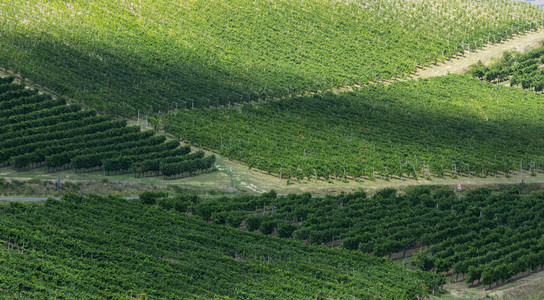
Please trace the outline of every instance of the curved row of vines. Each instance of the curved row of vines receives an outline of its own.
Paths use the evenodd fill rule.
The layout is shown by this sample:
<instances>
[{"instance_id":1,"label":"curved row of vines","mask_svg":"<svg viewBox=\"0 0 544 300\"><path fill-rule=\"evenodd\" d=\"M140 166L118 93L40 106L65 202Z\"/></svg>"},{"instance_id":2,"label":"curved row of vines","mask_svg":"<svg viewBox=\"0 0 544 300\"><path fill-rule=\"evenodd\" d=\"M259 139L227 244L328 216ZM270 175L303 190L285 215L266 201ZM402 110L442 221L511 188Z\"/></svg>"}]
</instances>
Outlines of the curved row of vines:
<instances>
[{"instance_id":1,"label":"curved row of vines","mask_svg":"<svg viewBox=\"0 0 544 300\"><path fill-rule=\"evenodd\" d=\"M472 75L480 79L495 83L509 83L510 86L519 87L541 93L544 89L544 48L541 47L524 53L514 52L505 52L501 58L490 66L484 66L481 62L473 66L471 70Z\"/></svg>"}]
</instances>

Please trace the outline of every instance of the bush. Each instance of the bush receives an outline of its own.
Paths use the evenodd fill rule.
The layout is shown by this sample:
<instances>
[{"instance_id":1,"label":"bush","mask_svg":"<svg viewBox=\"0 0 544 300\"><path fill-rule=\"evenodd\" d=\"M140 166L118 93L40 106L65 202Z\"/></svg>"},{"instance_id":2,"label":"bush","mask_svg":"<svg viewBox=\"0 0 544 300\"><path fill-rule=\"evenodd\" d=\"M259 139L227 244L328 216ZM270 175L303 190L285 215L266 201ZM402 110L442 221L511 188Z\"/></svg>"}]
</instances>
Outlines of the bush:
<instances>
[{"instance_id":1,"label":"bush","mask_svg":"<svg viewBox=\"0 0 544 300\"><path fill-rule=\"evenodd\" d=\"M298 228L293 234L293 235L295 239L303 240L307 240L309 238L310 234L310 230L307 228Z\"/></svg>"},{"instance_id":2,"label":"bush","mask_svg":"<svg viewBox=\"0 0 544 300\"><path fill-rule=\"evenodd\" d=\"M82 203L84 200L84 196L70 192L68 193L62 197L62 200L71 203L79 204Z\"/></svg>"},{"instance_id":3,"label":"bush","mask_svg":"<svg viewBox=\"0 0 544 300\"><path fill-rule=\"evenodd\" d=\"M277 198L277 192L274 190L269 190L271 191L261 194L261 196L263 199L267 199L272 200Z\"/></svg>"},{"instance_id":4,"label":"bush","mask_svg":"<svg viewBox=\"0 0 544 300\"><path fill-rule=\"evenodd\" d=\"M272 220L266 220L262 222L261 223L261 227L260 225L259 230L262 234L269 235L273 233L276 227L276 221Z\"/></svg>"},{"instance_id":5,"label":"bush","mask_svg":"<svg viewBox=\"0 0 544 300\"><path fill-rule=\"evenodd\" d=\"M381 197L384 199L391 198L389 197L394 197L396 194L397 190L393 188L383 188L385 189L378 190L374 196L375 197Z\"/></svg>"},{"instance_id":6,"label":"bush","mask_svg":"<svg viewBox=\"0 0 544 300\"><path fill-rule=\"evenodd\" d=\"M24 204L18 201L11 201L13 202L9 202L9 205L7 209L6 208L7 212L14 214L13 213L25 212L24 211L26 210L27 206Z\"/></svg>"},{"instance_id":7,"label":"bush","mask_svg":"<svg viewBox=\"0 0 544 300\"><path fill-rule=\"evenodd\" d=\"M142 204L152 205L157 203L157 200L161 198L167 198L169 193L165 192L155 192L147 191L140 194L139 197Z\"/></svg>"},{"instance_id":8,"label":"bush","mask_svg":"<svg viewBox=\"0 0 544 300\"><path fill-rule=\"evenodd\" d=\"M212 218L212 213L216 212L221 210L220 206L217 200L215 199L210 199L210 200L200 203L194 207L193 212L194 214L202 217L205 221L210 220L211 216Z\"/></svg>"},{"instance_id":9,"label":"bush","mask_svg":"<svg viewBox=\"0 0 544 300\"><path fill-rule=\"evenodd\" d=\"M234 228L238 228L243 220L243 217L237 213L230 213L225 216L226 220L229 224L230 226Z\"/></svg>"},{"instance_id":10,"label":"bush","mask_svg":"<svg viewBox=\"0 0 544 300\"><path fill-rule=\"evenodd\" d=\"M213 221L214 224L224 225L226 220L225 217L225 213L223 212L214 212L211 217Z\"/></svg>"},{"instance_id":11,"label":"bush","mask_svg":"<svg viewBox=\"0 0 544 300\"><path fill-rule=\"evenodd\" d=\"M290 238L297 227L296 225L286 223L282 223L277 226L277 235L282 238Z\"/></svg>"},{"instance_id":12,"label":"bush","mask_svg":"<svg viewBox=\"0 0 544 300\"><path fill-rule=\"evenodd\" d=\"M157 200L157 204L166 210L171 210L175 205L175 200L171 198L162 198Z\"/></svg>"},{"instance_id":13,"label":"bush","mask_svg":"<svg viewBox=\"0 0 544 300\"><path fill-rule=\"evenodd\" d=\"M174 203L174 209L179 212L187 212L190 206L191 207L193 204L193 202L189 201L185 201L178 199L176 199Z\"/></svg>"},{"instance_id":14,"label":"bush","mask_svg":"<svg viewBox=\"0 0 544 300\"><path fill-rule=\"evenodd\" d=\"M422 251L415 254L412 260L412 264L418 267L420 270L425 271L430 271L434 266L434 261L429 257L428 256L426 251Z\"/></svg>"},{"instance_id":15,"label":"bush","mask_svg":"<svg viewBox=\"0 0 544 300\"><path fill-rule=\"evenodd\" d=\"M343 241L343 247L344 249L353 250L357 250L359 247L360 242L360 238L358 237L346 237Z\"/></svg>"}]
</instances>

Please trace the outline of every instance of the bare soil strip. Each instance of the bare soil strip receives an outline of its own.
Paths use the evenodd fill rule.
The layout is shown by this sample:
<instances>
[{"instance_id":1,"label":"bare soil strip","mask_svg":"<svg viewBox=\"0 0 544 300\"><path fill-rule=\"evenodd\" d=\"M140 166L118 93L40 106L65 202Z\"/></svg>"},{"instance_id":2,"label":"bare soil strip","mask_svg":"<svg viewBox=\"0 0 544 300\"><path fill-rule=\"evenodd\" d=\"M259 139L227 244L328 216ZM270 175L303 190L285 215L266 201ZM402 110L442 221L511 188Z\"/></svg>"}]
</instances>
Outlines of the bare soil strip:
<instances>
[{"instance_id":1,"label":"bare soil strip","mask_svg":"<svg viewBox=\"0 0 544 300\"><path fill-rule=\"evenodd\" d=\"M527 49L538 47L544 39L544 29L539 29L541 30L527 32L500 43L488 45L475 51L467 52L462 56L451 58L442 64L434 65L428 68L422 69L410 77L414 79L420 78L424 78L447 75L449 73L464 73L472 65L480 61L485 64L489 63L492 59L501 57L505 51L519 51L523 52Z\"/></svg>"}]
</instances>

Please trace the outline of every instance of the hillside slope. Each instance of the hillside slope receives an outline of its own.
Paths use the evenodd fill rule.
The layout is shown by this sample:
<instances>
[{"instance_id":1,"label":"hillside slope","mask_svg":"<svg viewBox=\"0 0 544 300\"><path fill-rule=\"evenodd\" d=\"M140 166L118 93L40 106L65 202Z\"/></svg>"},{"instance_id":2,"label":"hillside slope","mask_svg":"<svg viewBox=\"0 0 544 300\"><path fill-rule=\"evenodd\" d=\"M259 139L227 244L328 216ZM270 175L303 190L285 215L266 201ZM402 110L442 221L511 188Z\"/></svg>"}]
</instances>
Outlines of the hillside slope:
<instances>
[{"instance_id":1,"label":"hillside slope","mask_svg":"<svg viewBox=\"0 0 544 300\"><path fill-rule=\"evenodd\" d=\"M505 174L513 170L531 173L544 167L542 135L543 95L482 82L467 76L451 75L423 80L399 82L388 85L372 85L353 92L337 95L331 93L305 97L297 97L230 108L184 111L170 117L166 129L178 137L219 151L225 156L242 161L253 167L280 175L285 179L319 178L327 180L331 177L359 179L420 177L452 175L475 176L495 175L498 171Z\"/></svg>"},{"instance_id":2,"label":"hillside slope","mask_svg":"<svg viewBox=\"0 0 544 300\"><path fill-rule=\"evenodd\" d=\"M541 190L529 193L529 187L522 185L493 195L491 188L475 189L459 197L450 189L433 190L429 187L421 187L407 190L405 195L396 195L396 189L382 189L370 198L363 192L313 199L310 194L292 195L276 198L274 193L267 193L259 197L246 196L234 198L208 199L190 207L191 212L215 223L237 227L244 221L247 228L267 235L276 231L276 235L306 240L313 244L341 245L346 249L358 250L380 256L390 256L397 252L401 254L396 258L405 259L415 250L421 250L411 261L423 270L432 270L444 274L462 275L468 285L481 279L485 286L515 278L529 271L540 271L544 265L544 231L540 217L544 212L544 194Z\"/></svg>"},{"instance_id":3,"label":"hillside slope","mask_svg":"<svg viewBox=\"0 0 544 300\"><path fill-rule=\"evenodd\" d=\"M185 1L181 3L172 0L131 2L89 1L47 2L31 0L11 0L0 3L0 65L58 93L83 101L94 108L132 116L137 110L146 111L224 105L269 97L280 96L387 79L412 72L420 65L442 60L451 55L511 36L515 33L541 27L544 11L524 2L501 0L471 1L467 0L401 1L390 0L354 1L237 0L217 1Z\"/></svg>"},{"instance_id":4,"label":"hillside slope","mask_svg":"<svg viewBox=\"0 0 544 300\"><path fill-rule=\"evenodd\" d=\"M312 298L365 298L369 297L410 298L427 293L427 289L439 282L432 280L432 274L408 271L388 260L354 252L306 246L298 242L273 238L209 224L175 211L166 211L159 207L114 197L80 196L71 194L62 201L49 200L43 205L28 205L14 202L7 205L0 205L0 238L4 246L0 248L0 294L42 298L120 298L143 297L172 299L189 298L230 298L267 299ZM419 277L426 277L427 285Z\"/></svg>"}]
</instances>

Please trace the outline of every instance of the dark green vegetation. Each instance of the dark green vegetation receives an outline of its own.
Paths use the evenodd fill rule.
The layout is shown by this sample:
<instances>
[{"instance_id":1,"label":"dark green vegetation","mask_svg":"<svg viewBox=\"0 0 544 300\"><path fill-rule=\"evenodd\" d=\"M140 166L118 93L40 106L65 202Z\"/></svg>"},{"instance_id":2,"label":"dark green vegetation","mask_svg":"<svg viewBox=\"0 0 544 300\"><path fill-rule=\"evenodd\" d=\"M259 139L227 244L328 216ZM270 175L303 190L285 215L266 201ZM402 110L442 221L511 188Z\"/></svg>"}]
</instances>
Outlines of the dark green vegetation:
<instances>
[{"instance_id":1,"label":"dark green vegetation","mask_svg":"<svg viewBox=\"0 0 544 300\"><path fill-rule=\"evenodd\" d=\"M506 175L513 170L536 174L544 165L544 131L544 97L540 94L486 83L466 76L452 75L425 80L398 82L388 85L374 85L362 88L355 92L336 95L332 93L251 104L230 108L184 111L170 117L165 130L185 140L217 150L223 155L243 161L249 165L291 179L328 179L332 177L347 179L378 179L456 175L469 176Z\"/></svg>"},{"instance_id":2,"label":"dark green vegetation","mask_svg":"<svg viewBox=\"0 0 544 300\"><path fill-rule=\"evenodd\" d=\"M0 61L2 65L53 91L84 102L93 108L123 115L135 115L137 110L150 112L169 109L214 106L319 90L393 78L413 72L419 66L441 61L452 55L512 37L516 33L541 27L544 11L521 1L497 0L474 1L468 0L403 1L396 0L346 1L329 0L311 1L287 0L282 1L252 0L197 1L145 0L136 2L99 0L65 1L8 0L0 2Z\"/></svg>"},{"instance_id":3,"label":"dark green vegetation","mask_svg":"<svg viewBox=\"0 0 544 300\"><path fill-rule=\"evenodd\" d=\"M0 296L13 295L32 298L163 298L167 299L228 297L253 299L328 298L364 298L381 296L387 298L413 298L427 293L427 289L437 287L441 279L432 280L432 273L410 271L383 258L373 257L359 252L306 246L298 242L269 237L210 224L174 210L167 211L160 207L114 197L82 196L72 194L64 197L61 201L49 200L43 205L33 205L14 202L0 206Z\"/></svg>"},{"instance_id":4,"label":"dark green vegetation","mask_svg":"<svg viewBox=\"0 0 544 300\"><path fill-rule=\"evenodd\" d=\"M472 70L472 75L480 79L495 83L508 82L513 86L529 89L540 93L544 88L544 69L542 68L544 64L544 48L538 48L523 54L516 52L505 52L502 58L498 61L490 66L485 66L481 63L474 66Z\"/></svg>"},{"instance_id":5,"label":"dark green vegetation","mask_svg":"<svg viewBox=\"0 0 544 300\"><path fill-rule=\"evenodd\" d=\"M161 174L167 177L175 177L185 174L193 174L198 171L212 168L215 160L214 156L205 157L202 151L190 153L190 147L179 147L179 142L174 140L165 142L165 136L155 136L153 131L141 132L139 127L127 127L125 120L113 120L104 116L97 116L95 110L81 110L81 106L76 104L66 105L66 100L62 98L54 99L48 94L38 94L35 90L25 89L22 85L11 83L14 78L0 78L0 163L4 165L13 165L15 169L20 170L38 166L46 166L49 172L72 166L77 171L100 170L109 174L132 172L141 175L150 175Z\"/></svg>"},{"instance_id":6,"label":"dark green vegetation","mask_svg":"<svg viewBox=\"0 0 544 300\"><path fill-rule=\"evenodd\" d=\"M488 84L462 75L427 80L372 85L342 96L322 91L395 79L457 54L543 26L544 11L519 1L497 0L408 1L394 0L328 0L108 1L102 0L62 1L10 0L0 2L0 63L4 69L56 93L82 102L78 105L24 88L5 79L0 79L0 163L21 170L46 166L49 172L66 168L115 174L158 175L173 178L212 168L215 159L148 132L80 107L126 116L158 112L166 130L185 140L217 150L224 155L290 180L324 179L361 180L455 176L509 175L513 170L535 174L544 167L543 95ZM458 200L451 192L419 189L397 197L394 190L383 190L369 200L364 193L314 199L308 194L276 198L276 194L204 201L194 197L167 198L165 194L145 193L139 202L110 197L69 195L61 202L50 200L43 205L6 204L0 207L0 291L6 295L33 298L277 298L416 298L442 285L445 271L464 275L467 281L499 282L544 265L542 192L522 197L517 189L494 196L487 190L477 190ZM423 249L412 261L421 271L410 271L381 257L415 247ZM261 231L259 235L221 226L227 225ZM321 243L343 243L343 249L326 249ZM21 181L0 182L2 186L13 190ZM288 238L306 240L313 247Z\"/></svg>"},{"instance_id":7,"label":"dark green vegetation","mask_svg":"<svg viewBox=\"0 0 544 300\"><path fill-rule=\"evenodd\" d=\"M395 189L383 189L369 199L364 192L313 199L310 194L292 195L277 198L273 191L259 197L253 196L207 200L190 206L189 210L206 220L210 219L217 224L228 224L233 227L239 227L242 223L249 231L258 230L262 233L305 240L312 244L329 243L335 241L342 241L343 248L363 251L379 256L384 256L418 247L424 250L415 255L412 262L423 270L431 270L440 274L452 271L455 276L464 275L468 284L481 280L484 285L505 281L522 273L544 267L544 191L537 191L523 196L519 187L497 194L492 194L490 189L479 189L471 191L459 199L451 190L434 190L426 187L412 189L404 195L396 195Z\"/></svg>"}]
</instances>

